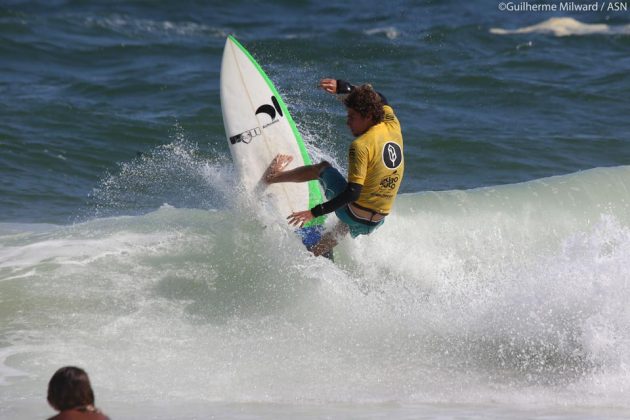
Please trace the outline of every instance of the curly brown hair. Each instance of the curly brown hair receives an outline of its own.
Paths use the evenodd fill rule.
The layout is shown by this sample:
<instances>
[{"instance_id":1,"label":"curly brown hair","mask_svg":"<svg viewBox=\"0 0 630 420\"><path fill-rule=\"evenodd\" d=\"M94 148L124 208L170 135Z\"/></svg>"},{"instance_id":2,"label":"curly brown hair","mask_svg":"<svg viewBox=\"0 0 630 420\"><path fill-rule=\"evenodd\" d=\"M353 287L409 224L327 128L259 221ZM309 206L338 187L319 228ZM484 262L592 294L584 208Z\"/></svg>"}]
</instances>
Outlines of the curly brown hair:
<instances>
[{"instance_id":1,"label":"curly brown hair","mask_svg":"<svg viewBox=\"0 0 630 420\"><path fill-rule=\"evenodd\" d=\"M382 122L384 118L383 102L380 96L373 88L370 84L365 84L355 88L344 100L345 106L358 112L364 118L370 116L375 124Z\"/></svg>"}]
</instances>

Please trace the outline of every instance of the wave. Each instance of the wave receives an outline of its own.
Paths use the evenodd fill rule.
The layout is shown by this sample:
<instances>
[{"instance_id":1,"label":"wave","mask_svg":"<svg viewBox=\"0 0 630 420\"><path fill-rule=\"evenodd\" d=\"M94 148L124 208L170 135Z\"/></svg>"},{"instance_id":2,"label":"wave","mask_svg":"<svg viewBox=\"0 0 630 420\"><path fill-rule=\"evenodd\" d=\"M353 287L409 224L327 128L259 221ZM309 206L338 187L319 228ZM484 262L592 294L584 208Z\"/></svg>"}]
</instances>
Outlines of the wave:
<instances>
[{"instance_id":1,"label":"wave","mask_svg":"<svg viewBox=\"0 0 630 420\"><path fill-rule=\"evenodd\" d=\"M72 362L99 373L100 385L115 399L151 400L155 395L188 400L290 403L301 402L463 402L550 403L628 406L623 390L630 386L630 322L628 272L630 253L630 166L598 169L525 183L462 191L431 192L401 195L393 214L375 235L341 241L335 263L310 256L284 224L261 223L247 205L235 204L214 210L184 209L166 205L146 215L100 218L69 226L4 224L0 229L0 292L7 305L1 311L0 336L5 353L0 382L43 377L60 365ZM16 400L20 387L8 389L1 399Z\"/></svg>"},{"instance_id":2,"label":"wave","mask_svg":"<svg viewBox=\"0 0 630 420\"><path fill-rule=\"evenodd\" d=\"M195 37L202 36L209 36L215 38L226 38L230 32L226 29L188 21L175 22L166 20L162 21L155 20L134 18L126 15L117 14L113 14L106 17L88 17L84 19L83 24L89 28L98 28L110 30L116 33L127 35L146 35Z\"/></svg>"},{"instance_id":3,"label":"wave","mask_svg":"<svg viewBox=\"0 0 630 420\"><path fill-rule=\"evenodd\" d=\"M542 34L551 34L558 37L571 36L579 36L599 34L610 35L630 35L630 25L589 24L581 22L573 18L565 17L559 18L552 18L537 24L525 27L514 29L491 28L489 33L500 35L523 34L537 33Z\"/></svg>"}]
</instances>

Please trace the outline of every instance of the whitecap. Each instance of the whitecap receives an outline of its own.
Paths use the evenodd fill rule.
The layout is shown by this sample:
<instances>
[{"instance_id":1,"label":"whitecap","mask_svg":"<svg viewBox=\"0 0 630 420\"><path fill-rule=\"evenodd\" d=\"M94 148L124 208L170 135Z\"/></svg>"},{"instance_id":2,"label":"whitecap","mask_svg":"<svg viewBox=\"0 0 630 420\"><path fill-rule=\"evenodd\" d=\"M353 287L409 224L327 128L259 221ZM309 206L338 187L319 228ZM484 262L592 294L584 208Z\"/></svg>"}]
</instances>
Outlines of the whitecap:
<instances>
[{"instance_id":1,"label":"whitecap","mask_svg":"<svg viewBox=\"0 0 630 420\"><path fill-rule=\"evenodd\" d=\"M400 36L400 32L394 27L392 26L388 26L390 27L380 27L371 29L364 31L364 34L369 35L377 35L384 34L388 39L393 40L399 37Z\"/></svg>"},{"instance_id":2,"label":"whitecap","mask_svg":"<svg viewBox=\"0 0 630 420\"><path fill-rule=\"evenodd\" d=\"M620 25L596 24L584 23L572 18L565 17L559 18L552 18L537 24L515 29L491 28L490 33L498 35L525 34L535 33L546 34L551 34L558 37L571 36L578 36L598 34L630 34L630 25Z\"/></svg>"},{"instance_id":3,"label":"whitecap","mask_svg":"<svg viewBox=\"0 0 630 420\"><path fill-rule=\"evenodd\" d=\"M158 34L174 36L196 36L209 34L218 38L225 38L231 32L227 30L211 26L188 21L181 22L163 21L158 21L146 19L137 19L124 15L113 15L106 17L101 17L97 18L91 17L85 19L85 25L89 27L98 27L129 35L148 34Z\"/></svg>"}]
</instances>

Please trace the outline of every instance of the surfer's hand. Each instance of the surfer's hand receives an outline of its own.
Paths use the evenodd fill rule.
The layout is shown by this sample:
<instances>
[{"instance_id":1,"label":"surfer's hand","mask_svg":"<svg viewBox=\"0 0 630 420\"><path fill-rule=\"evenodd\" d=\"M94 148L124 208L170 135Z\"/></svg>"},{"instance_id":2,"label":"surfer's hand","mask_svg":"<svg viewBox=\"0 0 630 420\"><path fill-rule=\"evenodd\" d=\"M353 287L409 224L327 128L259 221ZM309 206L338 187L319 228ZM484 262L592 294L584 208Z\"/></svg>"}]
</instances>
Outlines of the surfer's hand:
<instances>
[{"instance_id":1,"label":"surfer's hand","mask_svg":"<svg viewBox=\"0 0 630 420\"><path fill-rule=\"evenodd\" d=\"M335 79L322 79L320 82L319 86L327 92L332 94L336 94L337 92L337 80Z\"/></svg>"},{"instance_id":2,"label":"surfer's hand","mask_svg":"<svg viewBox=\"0 0 630 420\"><path fill-rule=\"evenodd\" d=\"M302 227L305 223L313 219L314 217L310 210L304 210L306 211L295 212L290 215L287 218L290 225Z\"/></svg>"},{"instance_id":3,"label":"surfer's hand","mask_svg":"<svg viewBox=\"0 0 630 420\"><path fill-rule=\"evenodd\" d=\"M266 183L270 184L276 182L276 178L293 159L293 157L289 155L278 154L272 161L269 166L264 173L262 178Z\"/></svg>"}]
</instances>

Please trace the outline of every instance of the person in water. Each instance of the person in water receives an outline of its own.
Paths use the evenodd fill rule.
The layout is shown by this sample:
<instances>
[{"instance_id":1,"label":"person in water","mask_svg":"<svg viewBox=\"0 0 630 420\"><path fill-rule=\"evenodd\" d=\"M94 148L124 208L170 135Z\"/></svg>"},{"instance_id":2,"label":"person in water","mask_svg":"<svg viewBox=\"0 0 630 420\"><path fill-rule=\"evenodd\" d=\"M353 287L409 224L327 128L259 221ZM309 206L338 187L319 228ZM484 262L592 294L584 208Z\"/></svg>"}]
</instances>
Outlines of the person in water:
<instances>
[{"instance_id":1,"label":"person in water","mask_svg":"<svg viewBox=\"0 0 630 420\"><path fill-rule=\"evenodd\" d=\"M374 90L371 85L366 84L356 87L344 80L322 79L319 86L330 94L348 94L343 101L347 110L347 125L355 138L349 147L348 160L348 180L327 161L283 171L292 160L292 155L276 155L264 175L265 181L270 184L285 182L305 182L318 179L324 190L327 201L310 209L292 213L288 218L290 224L301 227L312 219L334 211L340 221L331 231L325 233L320 241L310 250L317 256L327 254L347 232L353 237L370 234L384 223L385 217L389 214L402 181L404 170L403 141L400 124L384 96Z\"/></svg>"},{"instance_id":2,"label":"person in water","mask_svg":"<svg viewBox=\"0 0 630 420\"><path fill-rule=\"evenodd\" d=\"M52 408L60 412L55 416L48 420L108 420L108 417L95 408L94 404L95 398L87 373L82 369L71 366L68 366L58 369L49 381L47 399Z\"/></svg>"}]
</instances>

